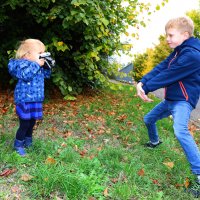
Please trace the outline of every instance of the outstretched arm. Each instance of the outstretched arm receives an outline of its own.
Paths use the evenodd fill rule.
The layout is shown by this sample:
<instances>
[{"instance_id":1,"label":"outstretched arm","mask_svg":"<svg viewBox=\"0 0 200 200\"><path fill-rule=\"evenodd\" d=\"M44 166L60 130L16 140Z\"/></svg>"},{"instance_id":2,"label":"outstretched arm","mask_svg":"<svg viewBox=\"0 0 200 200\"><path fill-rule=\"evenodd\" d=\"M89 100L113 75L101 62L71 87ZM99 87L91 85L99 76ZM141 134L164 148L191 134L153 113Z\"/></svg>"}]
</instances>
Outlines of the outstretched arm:
<instances>
[{"instance_id":1,"label":"outstretched arm","mask_svg":"<svg viewBox=\"0 0 200 200\"><path fill-rule=\"evenodd\" d=\"M147 96L142 88L143 84L144 83L140 82L137 84L136 90L137 88L137 94L143 101L147 102L151 102L154 101Z\"/></svg>"}]
</instances>

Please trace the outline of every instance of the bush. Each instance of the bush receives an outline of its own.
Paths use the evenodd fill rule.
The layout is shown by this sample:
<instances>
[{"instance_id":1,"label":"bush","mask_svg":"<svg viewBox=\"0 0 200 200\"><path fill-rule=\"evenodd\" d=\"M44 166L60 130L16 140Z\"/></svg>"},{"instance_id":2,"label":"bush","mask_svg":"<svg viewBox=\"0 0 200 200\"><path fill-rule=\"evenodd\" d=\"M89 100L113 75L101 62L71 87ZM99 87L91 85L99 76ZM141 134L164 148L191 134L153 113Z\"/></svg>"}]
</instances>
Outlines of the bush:
<instances>
[{"instance_id":1,"label":"bush","mask_svg":"<svg viewBox=\"0 0 200 200\"><path fill-rule=\"evenodd\" d=\"M0 57L0 68L6 69L8 60L13 54L13 50L16 49L17 42L26 38L37 38L44 42L47 46L47 50L51 52L57 63L57 67L54 72L52 78L53 83L59 88L63 95L67 98L69 94L75 95L81 92L84 87L101 87L107 85L107 76L113 74L113 65L109 65L107 57L112 55L114 51L122 50L123 46L120 42L120 35L126 31L128 25L136 26L139 23L144 24L142 21L137 19L140 12L144 10L149 13L148 6L144 4L129 0L129 6L124 6L122 0L111 0L107 1L91 0L73 0L69 1L59 0L6 0L1 4L0 19L0 34L1 38ZM1 79L8 84L11 78L6 76Z\"/></svg>"}]
</instances>

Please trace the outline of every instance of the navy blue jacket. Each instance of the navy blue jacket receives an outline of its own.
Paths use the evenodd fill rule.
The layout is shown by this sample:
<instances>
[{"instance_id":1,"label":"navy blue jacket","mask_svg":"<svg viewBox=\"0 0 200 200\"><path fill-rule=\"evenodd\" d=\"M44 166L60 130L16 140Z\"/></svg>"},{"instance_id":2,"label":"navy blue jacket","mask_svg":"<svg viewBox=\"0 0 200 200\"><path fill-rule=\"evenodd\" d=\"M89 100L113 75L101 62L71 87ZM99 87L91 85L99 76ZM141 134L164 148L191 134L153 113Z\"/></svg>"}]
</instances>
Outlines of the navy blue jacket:
<instances>
[{"instance_id":1,"label":"navy blue jacket","mask_svg":"<svg viewBox=\"0 0 200 200\"><path fill-rule=\"evenodd\" d=\"M196 38L192 37L183 42L182 44L175 48L173 52L164 60L153 69L139 81L143 83L143 87L142 87L146 94L153 91L157 90L157 89L165 87L165 99L173 101L187 101L195 108L199 98L200 94L200 40Z\"/></svg>"},{"instance_id":2,"label":"navy blue jacket","mask_svg":"<svg viewBox=\"0 0 200 200\"><path fill-rule=\"evenodd\" d=\"M8 68L9 72L14 78L18 79L17 85L16 85L14 93L14 100L17 105L17 103L28 102L42 102L44 99L44 78L49 78L51 73L50 69L45 69L42 67L36 62L31 61L24 59L11 59L8 64Z\"/></svg>"}]
</instances>

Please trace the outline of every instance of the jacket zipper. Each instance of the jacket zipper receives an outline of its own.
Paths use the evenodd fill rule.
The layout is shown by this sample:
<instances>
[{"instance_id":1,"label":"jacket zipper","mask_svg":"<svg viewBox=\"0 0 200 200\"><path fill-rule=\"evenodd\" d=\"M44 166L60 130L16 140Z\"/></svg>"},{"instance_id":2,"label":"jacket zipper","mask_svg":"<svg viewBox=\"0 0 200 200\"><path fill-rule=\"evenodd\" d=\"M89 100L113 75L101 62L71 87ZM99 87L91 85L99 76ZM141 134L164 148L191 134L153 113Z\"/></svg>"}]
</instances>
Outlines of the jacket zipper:
<instances>
[{"instance_id":1,"label":"jacket zipper","mask_svg":"<svg viewBox=\"0 0 200 200\"><path fill-rule=\"evenodd\" d=\"M175 55L172 59L171 59L168 65L168 68L170 68L170 65L172 62L176 57L178 53L177 51ZM167 87L165 87L164 95L166 98Z\"/></svg>"},{"instance_id":2,"label":"jacket zipper","mask_svg":"<svg viewBox=\"0 0 200 200\"><path fill-rule=\"evenodd\" d=\"M186 99L186 101L188 101L188 97L189 98L186 90L183 83L181 82L183 81L179 81L179 84L183 94Z\"/></svg>"},{"instance_id":3,"label":"jacket zipper","mask_svg":"<svg viewBox=\"0 0 200 200\"><path fill-rule=\"evenodd\" d=\"M183 83L181 82L183 81L179 81L179 84L182 92L187 102L188 101L188 97L189 98L186 90ZM169 63L168 68L170 68L170 65L172 61L176 58L177 54L177 51L174 57L173 57ZM166 98L167 87L165 87L165 96Z\"/></svg>"}]
</instances>

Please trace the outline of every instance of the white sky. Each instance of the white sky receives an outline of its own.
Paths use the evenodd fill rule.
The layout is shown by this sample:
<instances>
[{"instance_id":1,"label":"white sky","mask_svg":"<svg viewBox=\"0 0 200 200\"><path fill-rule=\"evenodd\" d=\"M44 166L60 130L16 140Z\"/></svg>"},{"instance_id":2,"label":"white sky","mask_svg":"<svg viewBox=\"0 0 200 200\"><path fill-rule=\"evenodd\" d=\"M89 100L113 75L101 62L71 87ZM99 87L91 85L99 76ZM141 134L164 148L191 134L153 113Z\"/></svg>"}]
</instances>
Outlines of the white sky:
<instances>
[{"instance_id":1,"label":"white sky","mask_svg":"<svg viewBox=\"0 0 200 200\"><path fill-rule=\"evenodd\" d=\"M165 34L164 27L168 20L174 17L183 16L186 12L191 10L194 9L198 9L200 8L199 4L199 0L168 0L168 4L167 2L164 7L161 6L160 10L157 11L153 13L149 16L150 20L147 24L146 28L141 28L139 31L139 40L135 40L131 42L133 45L133 49L132 47L131 53L135 54L136 53L141 53L145 52L146 48L150 48L154 46L154 45L158 43L158 39L161 34ZM121 56L119 60L120 63L124 64L132 61L128 56ZM143 2L149 2L154 5L161 4L162 0L140 0Z\"/></svg>"}]
</instances>

